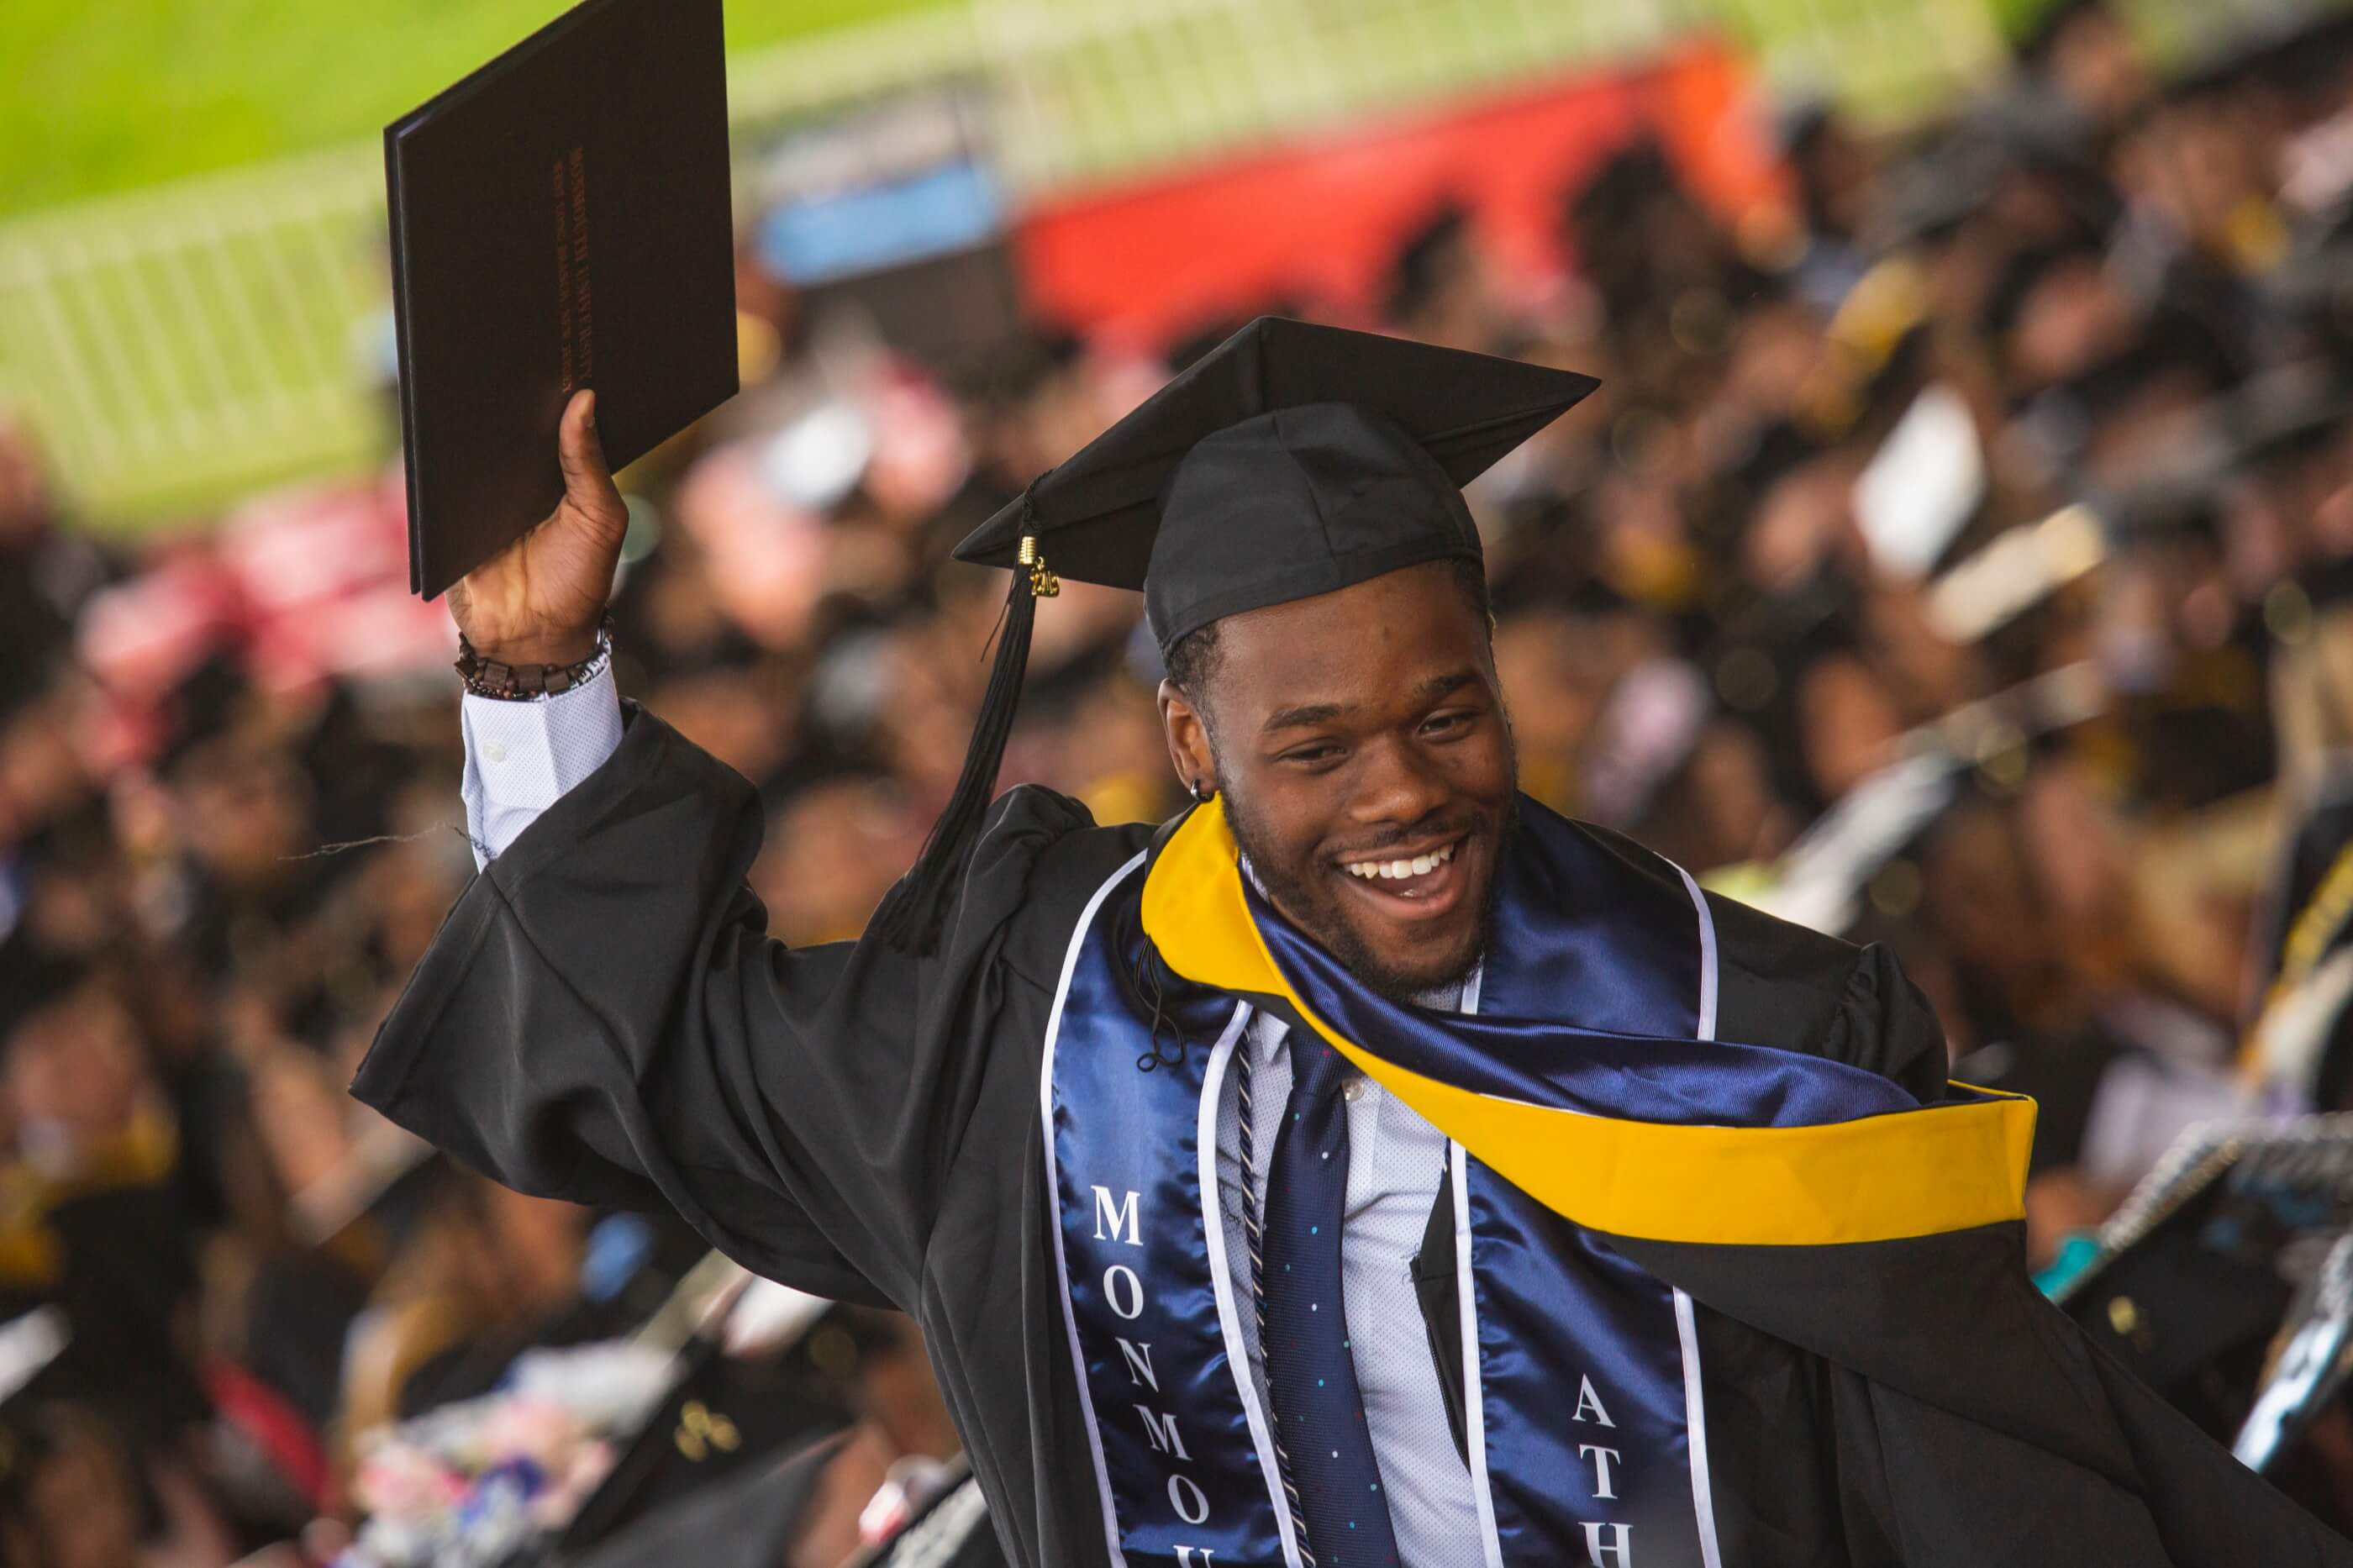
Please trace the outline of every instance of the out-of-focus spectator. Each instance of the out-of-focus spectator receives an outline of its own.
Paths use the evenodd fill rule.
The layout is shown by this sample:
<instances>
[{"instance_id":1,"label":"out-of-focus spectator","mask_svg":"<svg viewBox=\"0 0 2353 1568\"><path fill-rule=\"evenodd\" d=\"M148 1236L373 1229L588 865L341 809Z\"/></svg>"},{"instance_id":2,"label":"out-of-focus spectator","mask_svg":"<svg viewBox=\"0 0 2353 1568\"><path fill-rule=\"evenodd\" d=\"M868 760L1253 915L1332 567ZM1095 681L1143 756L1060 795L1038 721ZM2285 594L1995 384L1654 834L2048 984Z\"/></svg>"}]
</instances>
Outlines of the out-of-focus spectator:
<instances>
[{"instance_id":1,"label":"out-of-focus spectator","mask_svg":"<svg viewBox=\"0 0 2353 1568\"><path fill-rule=\"evenodd\" d=\"M2150 69L2125 15L2105 0L2057 0L2043 9L2020 44L2021 62L2069 106L2094 126L2113 126L2143 102L2150 92Z\"/></svg>"}]
</instances>

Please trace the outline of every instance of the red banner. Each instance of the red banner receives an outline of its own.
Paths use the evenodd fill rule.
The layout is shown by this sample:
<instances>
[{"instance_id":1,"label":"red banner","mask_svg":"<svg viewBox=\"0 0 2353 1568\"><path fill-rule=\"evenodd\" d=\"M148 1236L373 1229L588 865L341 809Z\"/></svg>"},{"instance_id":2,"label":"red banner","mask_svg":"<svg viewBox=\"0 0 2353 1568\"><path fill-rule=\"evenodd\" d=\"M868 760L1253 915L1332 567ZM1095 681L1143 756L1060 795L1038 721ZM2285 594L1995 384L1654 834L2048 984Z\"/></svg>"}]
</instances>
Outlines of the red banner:
<instances>
[{"instance_id":1,"label":"red banner","mask_svg":"<svg viewBox=\"0 0 2353 1568\"><path fill-rule=\"evenodd\" d=\"M1641 135L1656 138L1699 195L1736 215L1778 192L1771 141L1746 61L1723 43L1705 39L1644 65L1524 86L1471 105L1355 127L1134 185L1060 199L1024 215L1016 238L1028 301L1040 316L1140 349L1208 321L1249 311L1272 297L1302 297L1345 317L1369 314L1396 247L1447 200L1466 207L1487 252L1509 286L1537 291L1567 265L1556 236L1563 200L1612 153Z\"/></svg>"}]
</instances>

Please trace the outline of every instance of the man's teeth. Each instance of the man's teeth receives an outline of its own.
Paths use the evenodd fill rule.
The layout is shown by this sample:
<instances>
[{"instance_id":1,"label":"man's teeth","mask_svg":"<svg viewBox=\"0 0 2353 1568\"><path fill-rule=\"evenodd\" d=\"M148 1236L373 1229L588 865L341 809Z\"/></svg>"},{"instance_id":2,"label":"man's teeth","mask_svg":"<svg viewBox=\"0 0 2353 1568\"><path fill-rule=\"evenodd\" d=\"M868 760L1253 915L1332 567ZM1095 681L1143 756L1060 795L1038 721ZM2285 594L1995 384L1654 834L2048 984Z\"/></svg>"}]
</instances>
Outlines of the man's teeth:
<instances>
[{"instance_id":1,"label":"man's teeth","mask_svg":"<svg viewBox=\"0 0 2353 1568\"><path fill-rule=\"evenodd\" d=\"M1363 861L1345 864L1345 868L1349 874L1369 879L1400 879L1427 873L1451 860L1458 846L1447 845L1430 854L1409 858L1384 861Z\"/></svg>"}]
</instances>

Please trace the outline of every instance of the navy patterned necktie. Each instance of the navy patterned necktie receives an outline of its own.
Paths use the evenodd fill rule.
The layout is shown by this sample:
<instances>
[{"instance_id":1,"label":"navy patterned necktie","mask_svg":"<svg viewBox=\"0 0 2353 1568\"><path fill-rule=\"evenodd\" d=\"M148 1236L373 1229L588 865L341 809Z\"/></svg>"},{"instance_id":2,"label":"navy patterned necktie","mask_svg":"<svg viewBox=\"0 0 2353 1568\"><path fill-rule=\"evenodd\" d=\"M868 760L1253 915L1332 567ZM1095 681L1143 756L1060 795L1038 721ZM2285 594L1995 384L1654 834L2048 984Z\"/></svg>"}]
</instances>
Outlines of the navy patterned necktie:
<instances>
[{"instance_id":1,"label":"navy patterned necktie","mask_svg":"<svg viewBox=\"0 0 2353 1568\"><path fill-rule=\"evenodd\" d=\"M1322 1040L1303 1041L1295 1031L1291 1041L1294 1079L1269 1164L1263 1226L1263 1321L1261 1343L1281 1438L1316 1568L1389 1568L1398 1562L1397 1546L1356 1378L1343 1298L1342 1239L1348 1163L1348 1132L1341 1089L1347 1075L1345 1059Z\"/></svg>"}]
</instances>

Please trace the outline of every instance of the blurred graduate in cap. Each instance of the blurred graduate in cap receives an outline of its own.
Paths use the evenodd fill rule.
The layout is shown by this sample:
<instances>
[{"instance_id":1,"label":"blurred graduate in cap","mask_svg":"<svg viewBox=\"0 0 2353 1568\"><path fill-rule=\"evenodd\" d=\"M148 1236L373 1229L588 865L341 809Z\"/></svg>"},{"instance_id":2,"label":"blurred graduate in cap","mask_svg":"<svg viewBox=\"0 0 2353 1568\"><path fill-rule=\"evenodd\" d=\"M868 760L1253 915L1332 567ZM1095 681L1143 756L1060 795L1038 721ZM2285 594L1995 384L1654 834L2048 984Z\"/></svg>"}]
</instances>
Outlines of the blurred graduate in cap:
<instances>
[{"instance_id":1,"label":"blurred graduate in cap","mask_svg":"<svg viewBox=\"0 0 2353 1568\"><path fill-rule=\"evenodd\" d=\"M2256 926L2242 1068L2273 1108L2330 1112L2353 1106L2353 945L2347 919L2353 894L2353 403L2337 376L2283 374L2250 386L2233 406L2242 470L2233 519L2243 553L2278 565L2263 609L2276 643L2268 680L2280 751L2282 845Z\"/></svg>"},{"instance_id":2,"label":"blurred graduate in cap","mask_svg":"<svg viewBox=\"0 0 2353 1568\"><path fill-rule=\"evenodd\" d=\"M959 553L1015 573L994 674L960 784L923 852L859 942L786 951L743 882L762 830L751 786L613 690L597 619L622 521L580 404L564 425L569 497L551 521L451 595L468 645L468 795L483 863L387 1019L353 1087L396 1121L524 1191L600 1204L669 1205L747 1268L805 1290L913 1313L1008 1557L1018 1563L1759 1565L2353 1562L2327 1534L2082 1341L2032 1290L2019 1253L2030 1103L1946 1084L1942 1031L1892 961L1704 893L1672 863L1523 798L1493 656L1482 548L1459 488L1587 395L1589 378L1442 348L1270 319L1249 325L987 522ZM1168 675L1157 695L1172 768L1196 804L1171 823L1099 826L1071 799L995 785L1035 616L1061 576L1138 589Z\"/></svg>"}]
</instances>

